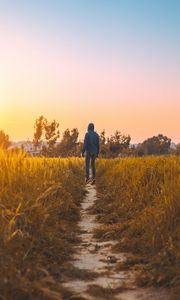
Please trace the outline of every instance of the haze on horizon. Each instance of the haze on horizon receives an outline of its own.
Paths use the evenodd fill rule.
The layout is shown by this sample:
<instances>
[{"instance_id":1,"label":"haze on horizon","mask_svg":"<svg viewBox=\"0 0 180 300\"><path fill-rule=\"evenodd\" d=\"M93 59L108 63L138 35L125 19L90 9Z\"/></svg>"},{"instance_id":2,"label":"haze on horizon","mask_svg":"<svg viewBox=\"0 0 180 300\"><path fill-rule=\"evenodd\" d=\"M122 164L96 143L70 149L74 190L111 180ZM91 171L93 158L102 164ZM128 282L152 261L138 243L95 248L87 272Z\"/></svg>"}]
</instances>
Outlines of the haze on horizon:
<instances>
[{"instance_id":1,"label":"haze on horizon","mask_svg":"<svg viewBox=\"0 0 180 300\"><path fill-rule=\"evenodd\" d=\"M36 118L43 115L50 120L56 119L60 124L60 131L70 128L77 127L82 138L89 122L95 122L97 132L105 129L108 136L117 129L131 135L133 143L140 142L149 137L161 133L165 134L175 142L180 142L180 41L180 0L160 0L156 1L136 0L93 0L89 1L77 0L33 0L29 1L17 0L0 1L0 128L9 134L11 140L24 140L33 137L33 126Z\"/></svg>"}]
</instances>

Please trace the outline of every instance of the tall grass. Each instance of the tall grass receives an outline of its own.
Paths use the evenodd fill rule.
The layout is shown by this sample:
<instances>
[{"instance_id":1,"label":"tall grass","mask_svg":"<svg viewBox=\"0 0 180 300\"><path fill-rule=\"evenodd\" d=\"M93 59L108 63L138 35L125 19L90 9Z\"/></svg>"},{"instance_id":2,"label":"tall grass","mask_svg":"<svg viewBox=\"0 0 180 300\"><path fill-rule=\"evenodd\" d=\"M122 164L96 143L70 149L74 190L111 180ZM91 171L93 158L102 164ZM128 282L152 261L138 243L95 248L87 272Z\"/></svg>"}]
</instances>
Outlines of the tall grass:
<instances>
[{"instance_id":1,"label":"tall grass","mask_svg":"<svg viewBox=\"0 0 180 300\"><path fill-rule=\"evenodd\" d=\"M76 242L76 223L79 218L79 207L83 194L83 168L81 159L75 158L66 159L50 158L32 158L21 152L17 154L10 152L0 150L0 255L0 299L12 300L31 299L61 299L61 289L60 282L62 278L62 268L72 252L72 244Z\"/></svg>"},{"instance_id":2,"label":"tall grass","mask_svg":"<svg viewBox=\"0 0 180 300\"><path fill-rule=\"evenodd\" d=\"M109 160L100 160L98 167L98 199L94 209L99 215L99 219L103 224L96 232L96 236L104 238L114 238L119 240L119 249L123 250L125 249L138 254L144 259L145 267L143 271L143 279L141 276L141 283L152 284L180 285L180 157L146 157L144 158L129 158Z\"/></svg>"}]
</instances>

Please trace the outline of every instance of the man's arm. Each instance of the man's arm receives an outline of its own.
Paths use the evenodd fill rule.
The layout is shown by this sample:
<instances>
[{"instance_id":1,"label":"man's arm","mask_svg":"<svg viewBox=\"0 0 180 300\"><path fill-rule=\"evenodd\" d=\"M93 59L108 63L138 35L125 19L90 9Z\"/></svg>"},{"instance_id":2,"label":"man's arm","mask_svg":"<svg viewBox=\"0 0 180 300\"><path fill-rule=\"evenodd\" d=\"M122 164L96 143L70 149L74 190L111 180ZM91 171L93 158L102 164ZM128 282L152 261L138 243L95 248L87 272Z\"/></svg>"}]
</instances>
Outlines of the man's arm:
<instances>
[{"instance_id":1,"label":"man's arm","mask_svg":"<svg viewBox=\"0 0 180 300\"><path fill-rule=\"evenodd\" d=\"M87 149L88 137L88 133L86 133L84 140L82 151L82 155L84 155L84 154Z\"/></svg>"},{"instance_id":2,"label":"man's arm","mask_svg":"<svg viewBox=\"0 0 180 300\"><path fill-rule=\"evenodd\" d=\"M99 135L97 133L97 157L99 154Z\"/></svg>"}]
</instances>

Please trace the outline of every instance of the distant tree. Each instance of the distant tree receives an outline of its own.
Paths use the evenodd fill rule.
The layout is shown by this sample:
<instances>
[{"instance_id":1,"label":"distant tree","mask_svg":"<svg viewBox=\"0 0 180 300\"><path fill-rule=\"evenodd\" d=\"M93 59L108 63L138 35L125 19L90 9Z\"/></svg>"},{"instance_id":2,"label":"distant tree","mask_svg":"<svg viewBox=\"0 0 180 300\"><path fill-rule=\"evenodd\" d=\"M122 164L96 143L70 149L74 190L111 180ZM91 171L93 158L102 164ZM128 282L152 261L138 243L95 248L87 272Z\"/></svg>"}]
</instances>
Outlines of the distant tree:
<instances>
[{"instance_id":1,"label":"distant tree","mask_svg":"<svg viewBox=\"0 0 180 300\"><path fill-rule=\"evenodd\" d=\"M76 156L80 157L82 154L83 142L78 141L75 148L75 152L74 156Z\"/></svg>"},{"instance_id":2,"label":"distant tree","mask_svg":"<svg viewBox=\"0 0 180 300\"><path fill-rule=\"evenodd\" d=\"M116 130L113 136L112 134L108 140L109 145L110 155L114 156L118 156L121 153L123 149L125 149L129 148L130 143L131 139L130 135L125 135L120 132L121 131Z\"/></svg>"},{"instance_id":3,"label":"distant tree","mask_svg":"<svg viewBox=\"0 0 180 300\"><path fill-rule=\"evenodd\" d=\"M57 123L54 119L52 122L48 122L46 118L44 121L45 138L49 147L52 148L55 144L57 140L60 136L60 133L58 127L59 129L59 123Z\"/></svg>"},{"instance_id":4,"label":"distant tree","mask_svg":"<svg viewBox=\"0 0 180 300\"><path fill-rule=\"evenodd\" d=\"M142 143L140 148L144 155L159 155L168 154L170 149L171 141L171 139L166 136L159 134L158 136L154 136L150 138L149 138Z\"/></svg>"},{"instance_id":5,"label":"distant tree","mask_svg":"<svg viewBox=\"0 0 180 300\"><path fill-rule=\"evenodd\" d=\"M0 147L2 147L4 149L10 148L8 147L12 144L11 143L9 140L9 136L6 134L5 134L3 130L0 130Z\"/></svg>"},{"instance_id":6,"label":"distant tree","mask_svg":"<svg viewBox=\"0 0 180 300\"><path fill-rule=\"evenodd\" d=\"M41 141L43 134L44 126L44 122L45 118L42 116L41 116L37 119L36 119L34 127L35 131L34 134L33 143L36 149L41 146L42 141Z\"/></svg>"},{"instance_id":7,"label":"distant tree","mask_svg":"<svg viewBox=\"0 0 180 300\"><path fill-rule=\"evenodd\" d=\"M178 143L176 147L176 155L180 155L180 143Z\"/></svg>"},{"instance_id":8,"label":"distant tree","mask_svg":"<svg viewBox=\"0 0 180 300\"><path fill-rule=\"evenodd\" d=\"M34 134L33 143L36 149L39 147L40 149L41 147L41 153L46 156L54 156L56 151L55 150L55 146L56 142L60 135L59 130L59 123L57 123L54 119L52 122L48 122L48 121L44 116L40 116L35 122L34 128L35 130ZM42 146L42 142L45 141L46 141L47 145Z\"/></svg>"},{"instance_id":9,"label":"distant tree","mask_svg":"<svg viewBox=\"0 0 180 300\"><path fill-rule=\"evenodd\" d=\"M140 143L135 147L134 151L134 155L137 156L142 157L144 155L144 151L143 148L142 143Z\"/></svg>"},{"instance_id":10,"label":"distant tree","mask_svg":"<svg viewBox=\"0 0 180 300\"><path fill-rule=\"evenodd\" d=\"M100 144L103 145L107 142L106 141L105 130L103 130L100 134Z\"/></svg>"},{"instance_id":11,"label":"distant tree","mask_svg":"<svg viewBox=\"0 0 180 300\"><path fill-rule=\"evenodd\" d=\"M58 127L59 129L59 123L57 123L54 119L52 122L48 122L47 119L44 119L43 123L44 133L45 140L47 141L47 146L43 146L43 154L49 156L54 156L56 151L55 147L57 139L60 137L60 133Z\"/></svg>"},{"instance_id":12,"label":"distant tree","mask_svg":"<svg viewBox=\"0 0 180 300\"><path fill-rule=\"evenodd\" d=\"M107 139L105 134L105 130L103 130L100 134L99 139L100 137L100 155L103 157L108 157L109 151L109 146L107 142Z\"/></svg>"},{"instance_id":13,"label":"distant tree","mask_svg":"<svg viewBox=\"0 0 180 300\"><path fill-rule=\"evenodd\" d=\"M69 156L75 156L80 154L79 151L80 151L79 147L78 140L79 133L77 128L73 128L70 132L69 128L64 131L62 139L60 143L57 147L57 152L59 155L64 157Z\"/></svg>"},{"instance_id":14,"label":"distant tree","mask_svg":"<svg viewBox=\"0 0 180 300\"><path fill-rule=\"evenodd\" d=\"M79 132L77 128L73 128L71 131L71 142L72 146L76 145L78 140Z\"/></svg>"},{"instance_id":15,"label":"distant tree","mask_svg":"<svg viewBox=\"0 0 180 300\"><path fill-rule=\"evenodd\" d=\"M125 157L130 156L136 156L135 151L136 153L136 148L133 144L132 146L127 148L123 148L121 152L123 154L121 155Z\"/></svg>"}]
</instances>

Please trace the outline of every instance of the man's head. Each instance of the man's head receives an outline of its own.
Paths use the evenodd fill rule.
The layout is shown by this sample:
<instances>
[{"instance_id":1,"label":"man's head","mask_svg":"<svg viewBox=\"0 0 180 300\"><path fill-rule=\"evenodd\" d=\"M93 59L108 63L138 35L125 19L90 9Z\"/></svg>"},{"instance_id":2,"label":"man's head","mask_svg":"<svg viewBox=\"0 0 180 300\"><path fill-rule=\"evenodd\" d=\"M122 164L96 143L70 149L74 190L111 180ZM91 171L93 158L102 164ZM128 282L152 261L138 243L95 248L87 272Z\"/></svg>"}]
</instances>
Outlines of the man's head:
<instances>
[{"instance_id":1,"label":"man's head","mask_svg":"<svg viewBox=\"0 0 180 300\"><path fill-rule=\"evenodd\" d=\"M89 130L94 131L94 124L93 123L89 123L88 128L88 132Z\"/></svg>"}]
</instances>

